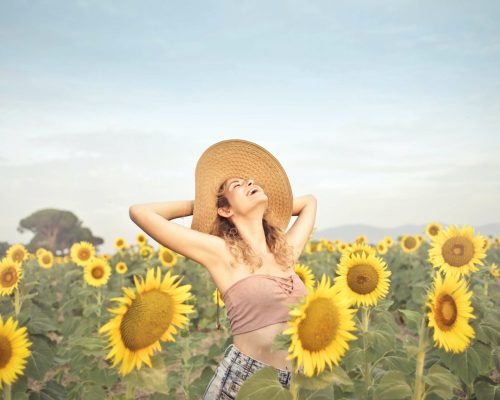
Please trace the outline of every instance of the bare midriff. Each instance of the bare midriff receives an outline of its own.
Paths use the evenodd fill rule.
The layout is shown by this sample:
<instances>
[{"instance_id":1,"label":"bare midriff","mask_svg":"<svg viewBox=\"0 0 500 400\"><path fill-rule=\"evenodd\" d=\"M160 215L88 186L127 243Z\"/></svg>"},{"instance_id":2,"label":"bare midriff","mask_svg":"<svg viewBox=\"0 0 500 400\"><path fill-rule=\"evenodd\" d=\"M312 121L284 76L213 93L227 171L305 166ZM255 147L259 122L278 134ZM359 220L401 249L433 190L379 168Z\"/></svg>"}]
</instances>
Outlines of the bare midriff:
<instances>
[{"instance_id":1,"label":"bare midriff","mask_svg":"<svg viewBox=\"0 0 500 400\"><path fill-rule=\"evenodd\" d=\"M288 324L285 321L284 323L280 323L269 325L259 329L241 334L233 335L233 342L238 349L245 354L257 360L274 367L284 370L291 370L292 366L291 361L286 359L288 352L287 350L271 350L272 343L277 335L281 333L286 329Z\"/></svg>"},{"instance_id":2,"label":"bare midriff","mask_svg":"<svg viewBox=\"0 0 500 400\"><path fill-rule=\"evenodd\" d=\"M245 333L233 335L233 343L240 351L249 356L268 365L284 370L292 370L292 364L290 360L285 360L288 355L288 350L278 350L272 349L272 344L276 336L283 332L288 326L287 322L283 322L270 325ZM282 266L276 262L272 253L263 258L263 266L251 273L246 266L239 264L226 264L223 275L218 271L211 270L212 277L217 286L223 293L233 284L243 278L255 274L270 274L276 276L287 277L293 272L293 268L289 266L288 270L284 271ZM231 256L226 255L226 261Z\"/></svg>"}]
</instances>

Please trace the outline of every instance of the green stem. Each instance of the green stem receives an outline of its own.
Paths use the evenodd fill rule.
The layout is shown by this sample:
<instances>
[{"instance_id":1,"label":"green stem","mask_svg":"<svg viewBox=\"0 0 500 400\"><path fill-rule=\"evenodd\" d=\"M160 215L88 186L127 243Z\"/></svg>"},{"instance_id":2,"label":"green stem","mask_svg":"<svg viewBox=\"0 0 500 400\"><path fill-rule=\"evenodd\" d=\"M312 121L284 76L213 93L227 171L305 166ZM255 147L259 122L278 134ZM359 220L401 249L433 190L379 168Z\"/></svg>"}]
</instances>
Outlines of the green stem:
<instances>
[{"instance_id":1,"label":"green stem","mask_svg":"<svg viewBox=\"0 0 500 400\"><path fill-rule=\"evenodd\" d=\"M15 310L15 316L17 317L19 315L22 303L21 298L18 287L16 287L15 292L14 306Z\"/></svg>"},{"instance_id":2,"label":"green stem","mask_svg":"<svg viewBox=\"0 0 500 400\"><path fill-rule=\"evenodd\" d=\"M367 395L369 389L372 384L371 367L368 361L367 352L367 344L366 335L368 331L369 325L369 308L363 305L362 309L362 313L361 326L363 334L364 361L364 365L363 374L365 381L366 391Z\"/></svg>"},{"instance_id":3,"label":"green stem","mask_svg":"<svg viewBox=\"0 0 500 400\"><path fill-rule=\"evenodd\" d=\"M126 400L134 400L135 390L134 384L128 383L126 385L126 392L125 396Z\"/></svg>"},{"instance_id":4,"label":"green stem","mask_svg":"<svg viewBox=\"0 0 500 400\"><path fill-rule=\"evenodd\" d=\"M299 398L298 393L299 389L298 385L292 376L292 379L290 385L290 391L292 399L293 400L299 400Z\"/></svg>"},{"instance_id":5,"label":"green stem","mask_svg":"<svg viewBox=\"0 0 500 400\"><path fill-rule=\"evenodd\" d=\"M484 295L487 296L488 294L488 280L486 279L484 283Z\"/></svg>"},{"instance_id":6,"label":"green stem","mask_svg":"<svg viewBox=\"0 0 500 400\"><path fill-rule=\"evenodd\" d=\"M100 322L102 303L102 291L101 287L98 287L97 296L97 301L98 307L97 311L98 323L98 330L101 326L101 320Z\"/></svg>"},{"instance_id":7,"label":"green stem","mask_svg":"<svg viewBox=\"0 0 500 400\"><path fill-rule=\"evenodd\" d=\"M8 384L4 386L4 400L11 400L11 386L12 385Z\"/></svg>"},{"instance_id":8,"label":"green stem","mask_svg":"<svg viewBox=\"0 0 500 400\"><path fill-rule=\"evenodd\" d=\"M422 400L424 389L424 383L423 379L424 375L424 366L426 351L427 342L426 341L426 324L425 317L422 317L422 319L419 330L419 341L417 357L416 363L415 386L415 395L414 400Z\"/></svg>"}]
</instances>

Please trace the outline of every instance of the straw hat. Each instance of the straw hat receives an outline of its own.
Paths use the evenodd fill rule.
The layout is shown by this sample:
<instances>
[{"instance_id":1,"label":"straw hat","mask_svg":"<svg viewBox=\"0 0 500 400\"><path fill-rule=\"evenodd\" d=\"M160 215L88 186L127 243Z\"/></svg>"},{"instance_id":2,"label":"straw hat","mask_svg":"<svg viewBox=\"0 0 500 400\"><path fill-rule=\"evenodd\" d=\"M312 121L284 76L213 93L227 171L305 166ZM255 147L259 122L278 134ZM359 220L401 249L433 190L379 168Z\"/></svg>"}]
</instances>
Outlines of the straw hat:
<instances>
[{"instance_id":1,"label":"straw hat","mask_svg":"<svg viewBox=\"0 0 500 400\"><path fill-rule=\"evenodd\" d=\"M204 151L198 161L195 172L195 194L193 214L191 228L208 234L217 215L216 201L218 188L226 179L233 177L250 178L263 189L268 198L268 209L265 214L267 220L273 225L285 230L289 223L292 215L293 197L290 183L284 169L277 159L268 151L262 147L252 142L239 139L227 139L214 144Z\"/></svg>"}]
</instances>

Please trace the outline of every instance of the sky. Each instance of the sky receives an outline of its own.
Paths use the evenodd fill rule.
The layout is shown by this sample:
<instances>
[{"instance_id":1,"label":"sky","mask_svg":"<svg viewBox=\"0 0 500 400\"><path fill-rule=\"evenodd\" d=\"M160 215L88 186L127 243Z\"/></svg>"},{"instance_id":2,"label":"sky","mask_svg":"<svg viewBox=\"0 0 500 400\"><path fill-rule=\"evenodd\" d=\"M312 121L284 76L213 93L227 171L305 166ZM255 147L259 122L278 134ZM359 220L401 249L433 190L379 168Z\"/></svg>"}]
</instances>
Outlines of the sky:
<instances>
[{"instance_id":1,"label":"sky","mask_svg":"<svg viewBox=\"0 0 500 400\"><path fill-rule=\"evenodd\" d=\"M385 227L443 221L450 223L477 225L499 222L500 183L500 3L495 1L309 1L190 1L17 1L0 4L0 241L28 243L33 233L16 231L20 220L44 207L72 211L95 235L104 238L103 251L112 251L115 238L122 235L130 244L141 231L129 218L128 209L133 204L194 198L194 170L200 154L213 143L232 138L251 140L272 152L286 170L294 196L313 194L318 200L316 230L348 224L364 224ZM191 216L173 221L190 227Z\"/></svg>"}]
</instances>

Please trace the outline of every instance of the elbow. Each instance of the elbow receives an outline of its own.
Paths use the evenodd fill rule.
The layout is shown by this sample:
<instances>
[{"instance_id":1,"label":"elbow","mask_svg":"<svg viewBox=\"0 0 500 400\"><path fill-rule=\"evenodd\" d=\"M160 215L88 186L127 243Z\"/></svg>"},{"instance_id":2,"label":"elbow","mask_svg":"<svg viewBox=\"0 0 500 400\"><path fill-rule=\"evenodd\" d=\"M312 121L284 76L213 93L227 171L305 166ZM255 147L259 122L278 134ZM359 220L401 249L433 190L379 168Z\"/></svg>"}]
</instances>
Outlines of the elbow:
<instances>
[{"instance_id":1,"label":"elbow","mask_svg":"<svg viewBox=\"0 0 500 400\"><path fill-rule=\"evenodd\" d=\"M130 219L134 220L134 218L136 214L140 207L140 205L133 205L129 207L129 215Z\"/></svg>"}]
</instances>

